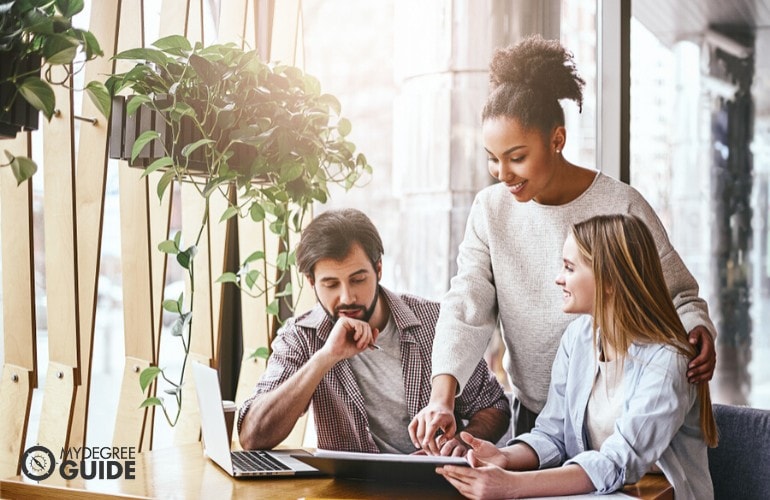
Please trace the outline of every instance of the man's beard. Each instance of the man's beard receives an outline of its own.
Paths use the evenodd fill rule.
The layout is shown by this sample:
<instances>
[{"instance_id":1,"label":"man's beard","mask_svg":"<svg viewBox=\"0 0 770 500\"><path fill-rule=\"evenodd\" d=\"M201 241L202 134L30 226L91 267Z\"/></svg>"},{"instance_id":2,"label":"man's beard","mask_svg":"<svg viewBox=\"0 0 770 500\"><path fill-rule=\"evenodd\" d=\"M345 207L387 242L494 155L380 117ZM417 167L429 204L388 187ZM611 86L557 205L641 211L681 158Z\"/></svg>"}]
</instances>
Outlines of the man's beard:
<instances>
[{"instance_id":1,"label":"man's beard","mask_svg":"<svg viewBox=\"0 0 770 500\"><path fill-rule=\"evenodd\" d=\"M367 323L371 318L375 310L380 292L380 288L378 284L373 300L368 308L357 304L341 304L334 308L334 313L330 312L323 304L316 293L316 297L319 304L325 312L332 323L336 323L339 318L339 311L342 310L353 311L358 310L363 311L364 315L360 318L354 318Z\"/></svg>"}]
</instances>

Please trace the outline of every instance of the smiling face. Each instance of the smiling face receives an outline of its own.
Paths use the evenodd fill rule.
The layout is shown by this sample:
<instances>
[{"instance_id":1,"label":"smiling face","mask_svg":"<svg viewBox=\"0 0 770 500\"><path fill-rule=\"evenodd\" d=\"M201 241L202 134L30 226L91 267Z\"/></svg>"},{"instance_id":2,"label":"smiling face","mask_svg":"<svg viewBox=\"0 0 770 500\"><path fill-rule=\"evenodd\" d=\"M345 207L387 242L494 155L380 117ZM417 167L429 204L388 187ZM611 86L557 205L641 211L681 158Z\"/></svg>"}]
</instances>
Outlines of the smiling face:
<instances>
[{"instance_id":1,"label":"smiling face","mask_svg":"<svg viewBox=\"0 0 770 500\"><path fill-rule=\"evenodd\" d=\"M565 241L563 248L563 262L562 269L556 280L556 284L563 289L563 303L562 310L566 313L593 314L595 299L595 277L591 266L583 257L573 236L570 234Z\"/></svg>"},{"instance_id":2,"label":"smiling face","mask_svg":"<svg viewBox=\"0 0 770 500\"><path fill-rule=\"evenodd\" d=\"M483 141L488 157L488 168L491 175L505 184L517 201L522 202L533 200L543 204L556 204L561 196L557 173L561 165L561 153L565 139L564 127L556 127L547 142L539 130L522 128L517 120L502 116L489 118L483 123Z\"/></svg>"},{"instance_id":3,"label":"smiling face","mask_svg":"<svg viewBox=\"0 0 770 500\"><path fill-rule=\"evenodd\" d=\"M369 321L378 309L378 296L379 290L378 283L381 276L381 263L377 263L377 269L373 266L360 244L354 243L345 258L339 261L329 258L321 259L317 261L314 267L314 278L308 277L311 285L314 289L319 302L334 323L341 315L363 321Z\"/></svg>"}]
</instances>

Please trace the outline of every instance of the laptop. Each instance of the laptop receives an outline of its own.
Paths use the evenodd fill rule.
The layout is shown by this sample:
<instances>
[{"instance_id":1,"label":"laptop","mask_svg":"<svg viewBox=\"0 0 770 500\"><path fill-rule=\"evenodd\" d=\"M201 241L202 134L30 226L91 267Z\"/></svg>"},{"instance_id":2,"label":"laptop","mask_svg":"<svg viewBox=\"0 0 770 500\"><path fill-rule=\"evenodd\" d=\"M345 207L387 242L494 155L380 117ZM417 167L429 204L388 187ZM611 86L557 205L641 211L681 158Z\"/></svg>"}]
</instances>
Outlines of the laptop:
<instances>
[{"instance_id":1,"label":"laptop","mask_svg":"<svg viewBox=\"0 0 770 500\"><path fill-rule=\"evenodd\" d=\"M310 465L298 460L294 456L311 455L302 449L284 450L264 450L230 451L230 437L227 431L217 370L194 361L193 369L200 412L203 441L205 454L228 474L236 478L247 477L302 476L324 475L319 470Z\"/></svg>"},{"instance_id":2,"label":"laptop","mask_svg":"<svg viewBox=\"0 0 770 500\"><path fill-rule=\"evenodd\" d=\"M342 478L376 481L401 482L451 486L443 477L435 472L436 467L449 464L464 466L470 466L465 458L423 455L379 454L324 450L320 449L311 455L307 454L295 455L297 459L308 464L329 475Z\"/></svg>"}]
</instances>

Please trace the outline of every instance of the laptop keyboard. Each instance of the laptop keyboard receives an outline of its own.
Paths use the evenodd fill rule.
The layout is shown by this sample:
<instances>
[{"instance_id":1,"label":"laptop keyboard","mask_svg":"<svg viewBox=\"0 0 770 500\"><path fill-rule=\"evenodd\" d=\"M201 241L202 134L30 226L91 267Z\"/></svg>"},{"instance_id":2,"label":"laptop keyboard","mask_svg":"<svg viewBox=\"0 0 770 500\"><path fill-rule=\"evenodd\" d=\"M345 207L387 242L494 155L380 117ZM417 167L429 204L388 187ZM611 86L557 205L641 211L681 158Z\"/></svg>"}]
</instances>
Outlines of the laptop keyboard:
<instances>
[{"instance_id":1,"label":"laptop keyboard","mask_svg":"<svg viewBox=\"0 0 770 500\"><path fill-rule=\"evenodd\" d=\"M234 466L243 471L277 471L290 470L290 468L264 451L256 450L250 451L243 451L231 453Z\"/></svg>"}]
</instances>

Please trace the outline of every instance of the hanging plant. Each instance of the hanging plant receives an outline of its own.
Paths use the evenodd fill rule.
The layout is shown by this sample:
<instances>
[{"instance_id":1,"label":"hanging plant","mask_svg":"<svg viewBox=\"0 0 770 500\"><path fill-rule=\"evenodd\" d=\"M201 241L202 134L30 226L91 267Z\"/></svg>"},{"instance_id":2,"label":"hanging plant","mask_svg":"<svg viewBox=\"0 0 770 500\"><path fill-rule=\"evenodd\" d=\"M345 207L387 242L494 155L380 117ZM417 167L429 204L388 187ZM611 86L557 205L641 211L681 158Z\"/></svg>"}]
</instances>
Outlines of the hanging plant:
<instances>
[{"instance_id":1,"label":"hanging plant","mask_svg":"<svg viewBox=\"0 0 770 500\"><path fill-rule=\"evenodd\" d=\"M39 110L49 120L54 116L56 101L52 85L68 86L72 75L78 72L84 64L102 54L98 41L91 32L73 27L72 18L84 8L84 0L0 0L0 137L13 138L20 131L37 129ZM0 163L0 167L10 166L19 184L32 176L38 168L30 158L14 155L6 150L7 163ZM103 84L91 81L84 89L105 116L109 114L109 95ZM65 68L65 76L55 80L52 71L53 67Z\"/></svg>"},{"instance_id":2,"label":"hanging plant","mask_svg":"<svg viewBox=\"0 0 770 500\"><path fill-rule=\"evenodd\" d=\"M179 234L159 245L160 251L173 255L188 274L191 294L195 289L193 265L203 228L210 222L209 197L223 195L229 204L223 214L216 214L219 223L239 215L266 226L280 241L275 260L267 261L265 248L256 249L242 261L240 267L223 274L217 282L233 283L255 298L272 290L276 298L268 306L268 314L279 316L282 300L291 310L292 282L289 278L296 259L288 239L290 232L300 233L304 219L313 204L327 202L332 184L350 189L372 168L347 138L352 124L340 115L340 103L333 95L322 93L317 79L292 66L262 62L255 51L245 51L232 44L207 46L193 45L182 36L171 36L156 41L151 48L130 49L114 57L137 62L129 71L109 77L107 84L114 98L110 145L111 156L126 159L132 165L144 168L143 175L162 170L155 192L162 199L172 180L191 181L205 201L205 210L196 242L183 243ZM179 417L184 370L173 380L159 367L150 367L140 375L143 392L160 375L170 384L178 409L173 417L160 398L148 398L142 406L161 405L171 426ZM187 359L194 311L185 310L183 296L162 303L166 312L177 315L171 334L179 337ZM234 203L228 193L231 186L238 192ZM268 355L264 347L253 354L259 358ZM116 94L128 90L131 96L124 100Z\"/></svg>"}]
</instances>

